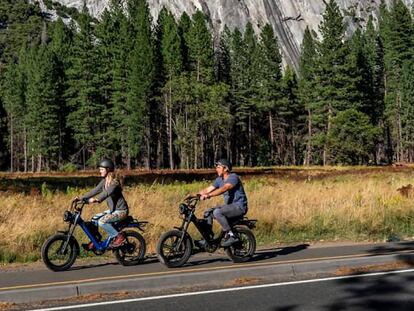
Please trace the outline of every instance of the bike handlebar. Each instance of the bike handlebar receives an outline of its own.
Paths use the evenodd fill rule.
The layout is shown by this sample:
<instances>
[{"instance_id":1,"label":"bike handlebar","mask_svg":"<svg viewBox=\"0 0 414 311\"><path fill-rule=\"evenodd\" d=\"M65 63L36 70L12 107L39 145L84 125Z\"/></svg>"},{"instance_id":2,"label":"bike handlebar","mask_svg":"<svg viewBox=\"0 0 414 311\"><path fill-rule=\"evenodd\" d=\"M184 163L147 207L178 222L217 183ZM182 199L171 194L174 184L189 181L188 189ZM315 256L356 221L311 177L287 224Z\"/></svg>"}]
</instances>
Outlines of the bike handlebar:
<instances>
[{"instance_id":1,"label":"bike handlebar","mask_svg":"<svg viewBox=\"0 0 414 311\"><path fill-rule=\"evenodd\" d=\"M197 204L200 200L201 196L200 194L196 194L195 196L190 195L185 198L185 202L190 206L188 207L195 208Z\"/></svg>"},{"instance_id":2,"label":"bike handlebar","mask_svg":"<svg viewBox=\"0 0 414 311\"><path fill-rule=\"evenodd\" d=\"M87 201L83 199L79 199L77 198L73 200L72 199L71 206L71 210L76 210L80 211L82 210L84 205L87 204Z\"/></svg>"}]
</instances>

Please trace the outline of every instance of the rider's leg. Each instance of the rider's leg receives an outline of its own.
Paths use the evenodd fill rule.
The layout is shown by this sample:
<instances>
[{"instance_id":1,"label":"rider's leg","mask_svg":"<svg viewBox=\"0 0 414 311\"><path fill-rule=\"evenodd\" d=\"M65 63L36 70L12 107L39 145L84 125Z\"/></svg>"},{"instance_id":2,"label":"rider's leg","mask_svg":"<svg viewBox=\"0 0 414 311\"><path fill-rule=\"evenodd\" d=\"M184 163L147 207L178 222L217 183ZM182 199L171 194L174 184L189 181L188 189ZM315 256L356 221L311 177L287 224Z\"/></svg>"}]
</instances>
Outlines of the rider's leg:
<instances>
[{"instance_id":1,"label":"rider's leg","mask_svg":"<svg viewBox=\"0 0 414 311\"><path fill-rule=\"evenodd\" d=\"M218 222L221 226L223 231L226 232L230 232L231 230L227 219L239 216L241 216L244 214L244 210L243 210L236 204L226 204L228 205L223 205L219 206L214 209L213 214L214 217Z\"/></svg>"},{"instance_id":2,"label":"rider's leg","mask_svg":"<svg viewBox=\"0 0 414 311\"><path fill-rule=\"evenodd\" d=\"M99 224L99 219L106 215L110 213L110 210L106 210L106 211L99 213L95 215L91 218L91 223L96 226L100 225ZM93 242L91 241L87 244L82 244L85 250L93 250L94 246Z\"/></svg>"},{"instance_id":3,"label":"rider's leg","mask_svg":"<svg viewBox=\"0 0 414 311\"><path fill-rule=\"evenodd\" d=\"M224 247L229 247L234 243L238 241L238 239L232 232L227 219L229 218L241 216L245 214L245 209L236 204L229 204L227 205L223 205L218 207L214 210L213 215L217 220L226 234L225 238L221 244Z\"/></svg>"},{"instance_id":4,"label":"rider's leg","mask_svg":"<svg viewBox=\"0 0 414 311\"><path fill-rule=\"evenodd\" d=\"M114 241L115 246L122 243L124 239L123 235L118 233L118 231L110 224L124 219L128 216L126 211L115 211L113 212L105 215L100 218L99 217L98 223L109 235L112 238L116 238Z\"/></svg>"}]
</instances>

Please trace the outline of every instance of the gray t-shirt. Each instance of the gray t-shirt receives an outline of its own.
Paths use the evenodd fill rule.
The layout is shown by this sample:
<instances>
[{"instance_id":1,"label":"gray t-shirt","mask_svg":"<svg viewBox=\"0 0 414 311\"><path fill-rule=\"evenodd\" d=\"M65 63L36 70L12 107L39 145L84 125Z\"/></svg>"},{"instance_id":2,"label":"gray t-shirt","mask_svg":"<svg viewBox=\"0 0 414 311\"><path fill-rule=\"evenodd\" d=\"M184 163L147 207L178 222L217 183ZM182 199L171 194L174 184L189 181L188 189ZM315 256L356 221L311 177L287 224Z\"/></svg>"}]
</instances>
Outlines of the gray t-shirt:
<instances>
[{"instance_id":1,"label":"gray t-shirt","mask_svg":"<svg viewBox=\"0 0 414 311\"><path fill-rule=\"evenodd\" d=\"M247 197L244 190L243 185L239 177L234 173L230 173L225 180L221 176L217 177L213 183L212 186L216 188L220 188L226 184L232 184L233 188L223 193L225 204L236 204L243 208L247 210Z\"/></svg>"}]
</instances>

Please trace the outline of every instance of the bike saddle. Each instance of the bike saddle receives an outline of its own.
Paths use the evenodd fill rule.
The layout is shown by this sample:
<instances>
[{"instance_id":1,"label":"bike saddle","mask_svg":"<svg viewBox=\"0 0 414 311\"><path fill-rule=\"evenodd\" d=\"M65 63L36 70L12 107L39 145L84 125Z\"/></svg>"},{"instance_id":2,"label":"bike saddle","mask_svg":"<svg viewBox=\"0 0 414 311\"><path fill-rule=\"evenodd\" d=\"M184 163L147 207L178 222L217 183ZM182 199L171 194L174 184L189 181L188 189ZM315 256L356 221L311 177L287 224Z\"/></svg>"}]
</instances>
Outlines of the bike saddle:
<instances>
[{"instance_id":1,"label":"bike saddle","mask_svg":"<svg viewBox=\"0 0 414 311\"><path fill-rule=\"evenodd\" d=\"M229 218L228 219L229 224L235 224L244 219L244 215L240 215L242 216L238 216Z\"/></svg>"},{"instance_id":2,"label":"bike saddle","mask_svg":"<svg viewBox=\"0 0 414 311\"><path fill-rule=\"evenodd\" d=\"M119 226L125 225L133 221L133 217L131 216L127 216L127 218L113 223Z\"/></svg>"}]
</instances>

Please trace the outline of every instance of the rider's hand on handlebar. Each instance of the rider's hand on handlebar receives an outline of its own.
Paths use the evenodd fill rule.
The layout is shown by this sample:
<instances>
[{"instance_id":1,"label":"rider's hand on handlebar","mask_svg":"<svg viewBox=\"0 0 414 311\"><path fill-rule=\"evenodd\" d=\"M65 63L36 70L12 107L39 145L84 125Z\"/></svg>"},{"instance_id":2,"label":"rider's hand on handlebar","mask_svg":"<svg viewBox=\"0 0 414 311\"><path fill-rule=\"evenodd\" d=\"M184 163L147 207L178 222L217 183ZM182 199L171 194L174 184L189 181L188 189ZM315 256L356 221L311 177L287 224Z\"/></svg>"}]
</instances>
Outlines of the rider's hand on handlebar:
<instances>
[{"instance_id":1,"label":"rider's hand on handlebar","mask_svg":"<svg viewBox=\"0 0 414 311\"><path fill-rule=\"evenodd\" d=\"M200 200L206 200L210 198L208 195L209 194L203 194L201 195L200 196Z\"/></svg>"},{"instance_id":2,"label":"rider's hand on handlebar","mask_svg":"<svg viewBox=\"0 0 414 311\"><path fill-rule=\"evenodd\" d=\"M98 203L98 200L95 198L90 198L88 201L89 204L96 203Z\"/></svg>"},{"instance_id":3,"label":"rider's hand on handlebar","mask_svg":"<svg viewBox=\"0 0 414 311\"><path fill-rule=\"evenodd\" d=\"M198 194L194 193L189 193L191 194L187 194L185 198L185 200L187 200L191 199L196 198Z\"/></svg>"}]
</instances>

